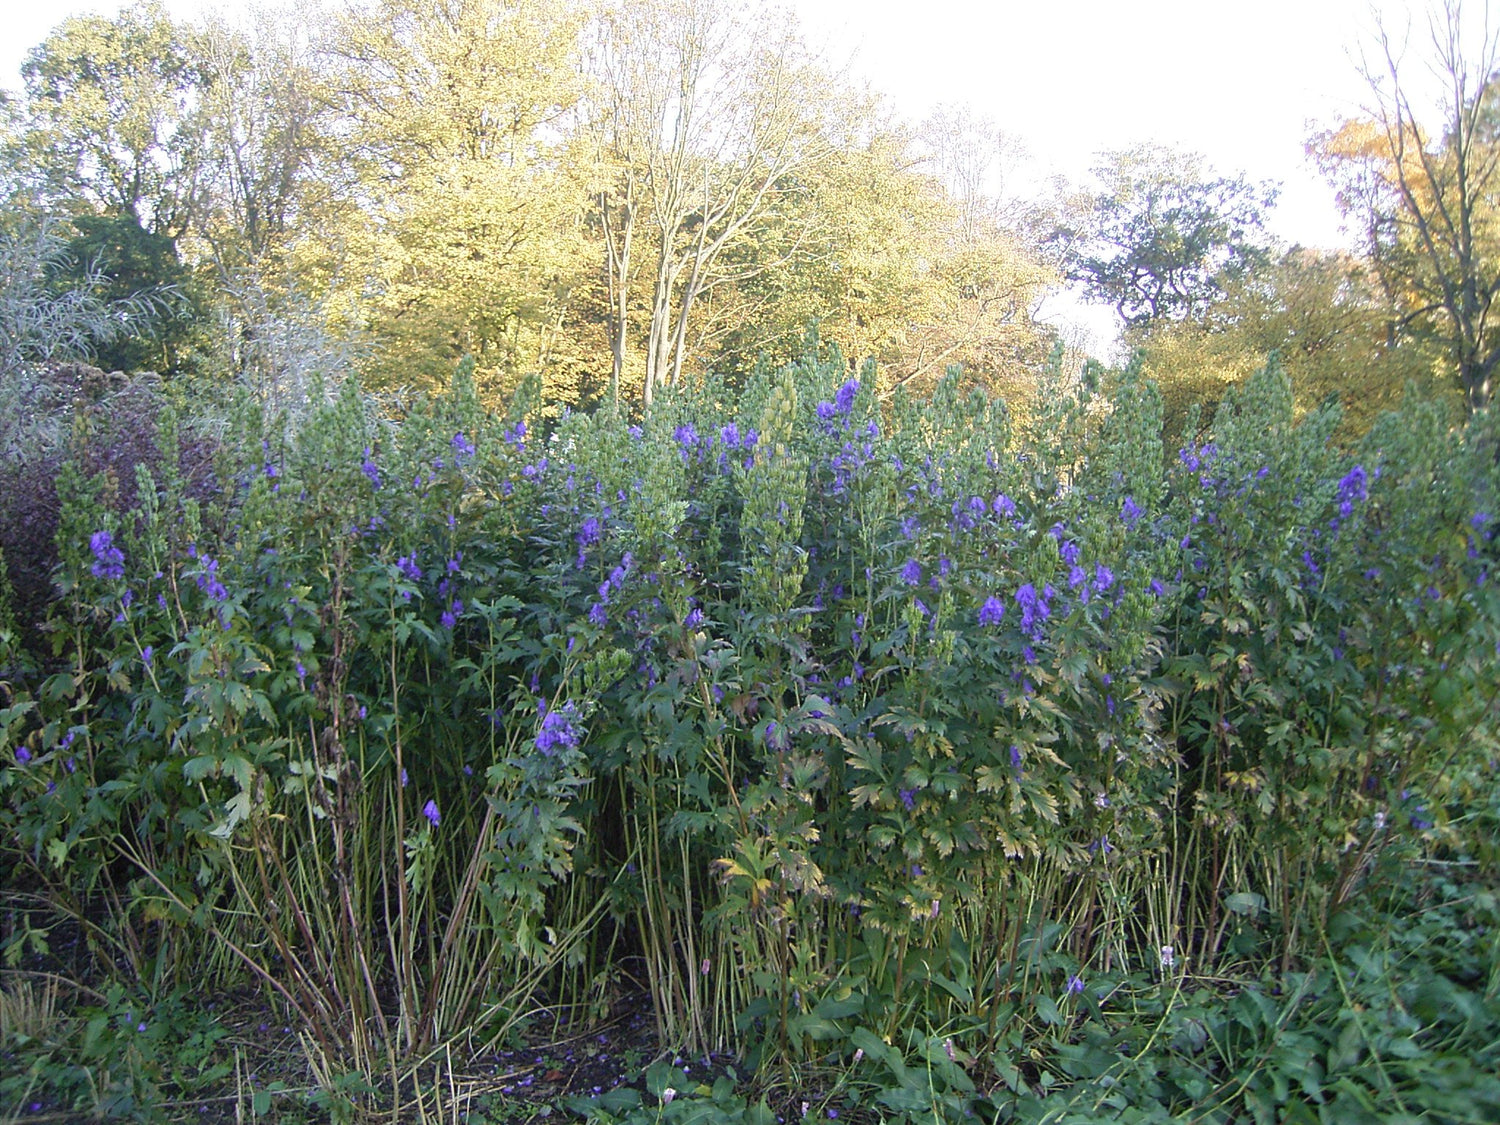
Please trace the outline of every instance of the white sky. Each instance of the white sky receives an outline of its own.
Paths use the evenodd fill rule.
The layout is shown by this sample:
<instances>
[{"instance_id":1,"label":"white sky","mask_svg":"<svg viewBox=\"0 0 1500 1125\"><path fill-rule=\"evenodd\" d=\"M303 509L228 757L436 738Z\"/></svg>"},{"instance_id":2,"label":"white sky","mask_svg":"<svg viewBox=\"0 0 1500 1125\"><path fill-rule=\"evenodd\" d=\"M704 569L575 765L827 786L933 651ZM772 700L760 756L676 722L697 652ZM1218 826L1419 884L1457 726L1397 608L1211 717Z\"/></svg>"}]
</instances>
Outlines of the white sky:
<instances>
[{"instance_id":1,"label":"white sky","mask_svg":"<svg viewBox=\"0 0 1500 1125\"><path fill-rule=\"evenodd\" d=\"M1097 152L1152 140L1202 153L1218 172L1279 181L1283 190L1270 227L1286 241L1328 247L1344 242L1331 192L1304 158L1304 145L1311 128L1353 114L1369 99L1355 64L1375 23L1367 0L860 0L785 0L800 14L808 39L887 96L894 111L916 123L938 105L966 105L1020 140L1032 158L1032 182L1044 184L1054 172L1082 180ZM27 51L68 14L84 11L114 12L120 5L108 0L0 0L0 84L19 87L18 69ZM1403 0L1380 3L1398 37L1412 21L1414 51L1425 36L1425 5L1413 0L1414 17ZM208 6L232 15L244 1L167 0L168 11L188 17ZM1089 333L1102 345L1108 335L1107 318L1090 317Z\"/></svg>"}]
</instances>

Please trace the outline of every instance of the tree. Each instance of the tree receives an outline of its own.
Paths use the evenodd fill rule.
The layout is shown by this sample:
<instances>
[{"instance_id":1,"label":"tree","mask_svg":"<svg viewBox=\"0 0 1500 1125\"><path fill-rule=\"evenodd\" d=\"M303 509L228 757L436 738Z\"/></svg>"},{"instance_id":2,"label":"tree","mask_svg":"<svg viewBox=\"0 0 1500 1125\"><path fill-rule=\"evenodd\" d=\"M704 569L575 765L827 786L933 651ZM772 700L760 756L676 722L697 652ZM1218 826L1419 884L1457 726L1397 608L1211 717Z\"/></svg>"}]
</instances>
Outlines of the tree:
<instances>
[{"instance_id":1,"label":"tree","mask_svg":"<svg viewBox=\"0 0 1500 1125\"><path fill-rule=\"evenodd\" d=\"M818 98L827 91L828 77L810 58L784 13L699 0L626 0L602 13L595 28L591 67L597 93L590 110L598 166L596 208L605 251L614 385L617 389L628 361L633 289L640 266L647 266L643 398L649 405L656 387L678 382L693 344L694 315L706 297L774 264L766 259L732 261L731 247L773 222L781 195L797 190L797 173L827 153L826 134L817 117ZM647 238L646 263L637 252ZM795 253L796 240L781 251Z\"/></svg>"},{"instance_id":2,"label":"tree","mask_svg":"<svg viewBox=\"0 0 1500 1125\"><path fill-rule=\"evenodd\" d=\"M204 97L203 213L198 225L223 281L247 266L263 271L281 256L319 182L314 175L319 160L327 156L327 115L319 99L311 47L298 27L289 28L263 14L244 32L214 19L197 38L201 70L206 86Z\"/></svg>"},{"instance_id":3,"label":"tree","mask_svg":"<svg viewBox=\"0 0 1500 1125\"><path fill-rule=\"evenodd\" d=\"M1315 141L1326 171L1339 183L1345 212L1362 216L1369 252L1389 277L1392 296L1401 303L1400 326L1427 324L1439 334L1469 413L1484 409L1491 401L1500 354L1500 326L1492 313L1500 287L1500 118L1497 114L1497 77L1500 73L1500 30L1490 23L1487 3L1477 35L1458 0L1447 0L1429 17L1430 70L1440 82L1434 129L1429 131L1413 101L1404 55L1382 25L1376 37L1378 61L1363 68L1375 101L1371 122L1352 122Z\"/></svg>"},{"instance_id":4,"label":"tree","mask_svg":"<svg viewBox=\"0 0 1500 1125\"><path fill-rule=\"evenodd\" d=\"M1199 157L1151 145L1107 153L1093 171L1100 189L1082 194L1059 219L1051 239L1068 280L1081 283L1089 297L1112 305L1129 327L1198 316L1235 280L1266 260L1265 213L1274 202L1276 190L1268 184L1254 185L1242 177L1213 177Z\"/></svg>"},{"instance_id":5,"label":"tree","mask_svg":"<svg viewBox=\"0 0 1500 1125\"><path fill-rule=\"evenodd\" d=\"M933 182L935 199L925 214L924 268L919 300L913 307L904 351L892 384L931 382L957 363L974 379L1015 399L1030 394L1032 381L1027 373L1037 371L1051 349L1055 334L1035 321L1032 313L1044 294L1059 279L1031 244L1035 210L1007 190L1024 156L1021 146L987 118L976 118L968 108L938 110L924 125L920 137L927 154L923 167Z\"/></svg>"},{"instance_id":6,"label":"tree","mask_svg":"<svg viewBox=\"0 0 1500 1125\"><path fill-rule=\"evenodd\" d=\"M13 213L0 218L0 381L22 378L30 366L41 363L94 358L98 348L150 332L151 324L161 306L160 295L140 292L117 295L110 294L111 281L92 260L70 260L69 243L58 220L39 219Z\"/></svg>"},{"instance_id":7,"label":"tree","mask_svg":"<svg viewBox=\"0 0 1500 1125\"><path fill-rule=\"evenodd\" d=\"M1012 190L1027 154L1022 143L986 116L976 116L968 106L939 106L922 125L919 138L932 174L945 188L957 210L960 237L973 244L997 228L1018 236L1029 229L1035 218L1035 208Z\"/></svg>"},{"instance_id":8,"label":"tree","mask_svg":"<svg viewBox=\"0 0 1500 1125\"><path fill-rule=\"evenodd\" d=\"M1388 305L1377 272L1369 261L1346 253L1323 252L1295 247L1230 286L1200 319L1159 322L1127 334L1131 343L1145 352L1145 373L1162 388L1169 439L1175 441L1191 405L1217 403L1229 388L1265 365L1270 354L1276 352L1292 378L1298 413L1317 407L1329 397L1339 397L1346 410L1340 436L1350 440L1366 432L1380 412L1398 407L1408 382L1431 390L1434 357L1421 339L1389 333Z\"/></svg>"},{"instance_id":9,"label":"tree","mask_svg":"<svg viewBox=\"0 0 1500 1125\"><path fill-rule=\"evenodd\" d=\"M821 97L823 152L785 176L769 209L748 233L727 246L719 263L724 279L694 311L695 354L724 375L748 371L759 359L788 360L801 353L810 323L854 363L874 357L881 394L905 385L924 389L957 363L972 381L1003 390L1013 400L1050 345L1050 332L1032 319L1033 305L1055 276L1007 225L1016 215L1004 206L997 178L952 180L926 129L916 135L863 92L832 90ZM980 134L974 147L994 139Z\"/></svg>"},{"instance_id":10,"label":"tree","mask_svg":"<svg viewBox=\"0 0 1500 1125\"><path fill-rule=\"evenodd\" d=\"M583 272L581 191L561 154L564 120L577 99L577 19L569 8L534 0L383 0L344 19L330 47L329 97L339 106L338 130L346 147L347 208L326 242L344 247L346 260L326 268L347 278L343 290L353 315L383 346L371 367L374 382L444 384L459 357L474 355L481 384L494 387L543 360Z\"/></svg>"},{"instance_id":11,"label":"tree","mask_svg":"<svg viewBox=\"0 0 1500 1125\"><path fill-rule=\"evenodd\" d=\"M26 102L26 155L43 198L56 208L132 216L145 230L177 239L191 227L200 196L203 143L202 95L207 82L188 31L170 22L159 3L143 3L122 11L117 17L83 16L69 18L29 55L22 68Z\"/></svg>"},{"instance_id":12,"label":"tree","mask_svg":"<svg viewBox=\"0 0 1500 1125\"><path fill-rule=\"evenodd\" d=\"M183 366L191 350L196 325L201 315L196 285L190 271L181 264L175 243L167 236L145 230L132 215L79 215L70 220L75 233L49 272L51 288L57 293L88 292L105 307L123 309L144 305L153 311L149 321L137 321L131 329L94 340L89 358L104 370L132 372L149 369L165 374L175 373Z\"/></svg>"}]
</instances>

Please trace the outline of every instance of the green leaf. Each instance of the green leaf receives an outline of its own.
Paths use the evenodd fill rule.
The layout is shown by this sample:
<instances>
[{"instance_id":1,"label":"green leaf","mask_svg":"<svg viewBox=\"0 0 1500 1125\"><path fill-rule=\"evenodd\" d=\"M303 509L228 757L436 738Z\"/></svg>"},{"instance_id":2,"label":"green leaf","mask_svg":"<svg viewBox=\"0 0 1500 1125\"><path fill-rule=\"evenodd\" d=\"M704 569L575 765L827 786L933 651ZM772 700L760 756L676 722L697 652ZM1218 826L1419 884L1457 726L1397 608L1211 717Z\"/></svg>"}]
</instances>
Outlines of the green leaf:
<instances>
[{"instance_id":1,"label":"green leaf","mask_svg":"<svg viewBox=\"0 0 1500 1125\"><path fill-rule=\"evenodd\" d=\"M1040 1019L1048 1025L1055 1026L1063 1023L1064 1019L1055 1002L1049 997L1043 994L1038 994L1035 998L1035 1008Z\"/></svg>"},{"instance_id":2,"label":"green leaf","mask_svg":"<svg viewBox=\"0 0 1500 1125\"><path fill-rule=\"evenodd\" d=\"M1256 917L1266 909L1266 901L1263 896L1252 892L1238 892L1228 896L1225 900L1225 907L1233 913L1248 917Z\"/></svg>"}]
</instances>

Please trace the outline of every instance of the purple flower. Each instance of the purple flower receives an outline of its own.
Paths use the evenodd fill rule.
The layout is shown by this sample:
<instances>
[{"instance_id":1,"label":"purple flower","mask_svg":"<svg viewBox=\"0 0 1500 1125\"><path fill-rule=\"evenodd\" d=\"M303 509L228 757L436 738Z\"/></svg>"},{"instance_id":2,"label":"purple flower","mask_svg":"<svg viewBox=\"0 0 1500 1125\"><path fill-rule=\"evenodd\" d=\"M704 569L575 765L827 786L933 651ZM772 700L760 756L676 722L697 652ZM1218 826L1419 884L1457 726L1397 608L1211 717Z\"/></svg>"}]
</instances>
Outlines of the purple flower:
<instances>
[{"instance_id":1,"label":"purple flower","mask_svg":"<svg viewBox=\"0 0 1500 1125\"><path fill-rule=\"evenodd\" d=\"M580 732L575 724L576 712L574 705L571 701L561 708L550 711L545 711L545 704L541 704L542 722L535 739L536 749L546 756L552 756L558 746L577 748L580 738Z\"/></svg>"},{"instance_id":2,"label":"purple flower","mask_svg":"<svg viewBox=\"0 0 1500 1125\"><path fill-rule=\"evenodd\" d=\"M835 407L838 413L846 415L850 413L859 390L860 384L857 378L851 378L840 387L835 398Z\"/></svg>"},{"instance_id":3,"label":"purple flower","mask_svg":"<svg viewBox=\"0 0 1500 1125\"><path fill-rule=\"evenodd\" d=\"M91 572L95 577L108 580L118 580L124 577L124 557L119 548L113 545L112 534L106 530L99 530L90 537L90 547L96 561L91 565Z\"/></svg>"},{"instance_id":4,"label":"purple flower","mask_svg":"<svg viewBox=\"0 0 1500 1125\"><path fill-rule=\"evenodd\" d=\"M1108 591L1114 583L1114 576L1111 570L1102 564L1096 564L1093 588L1096 593L1102 594Z\"/></svg>"},{"instance_id":5,"label":"purple flower","mask_svg":"<svg viewBox=\"0 0 1500 1125\"><path fill-rule=\"evenodd\" d=\"M433 827L437 827L440 822L440 815L438 807L435 800L429 799L424 806L422 811L424 815Z\"/></svg>"},{"instance_id":6,"label":"purple flower","mask_svg":"<svg viewBox=\"0 0 1500 1125\"><path fill-rule=\"evenodd\" d=\"M1075 974L1069 977L1066 986L1067 992L1072 995L1077 995L1085 992L1085 985L1082 979L1079 975Z\"/></svg>"},{"instance_id":7,"label":"purple flower","mask_svg":"<svg viewBox=\"0 0 1500 1125\"><path fill-rule=\"evenodd\" d=\"M15 749L14 755L16 760L19 764L24 764L28 762L32 759L32 755L28 748L20 746Z\"/></svg>"},{"instance_id":8,"label":"purple flower","mask_svg":"<svg viewBox=\"0 0 1500 1125\"><path fill-rule=\"evenodd\" d=\"M1004 604L997 596L989 596L980 609L978 619L981 626L986 627L999 625L1004 615Z\"/></svg>"},{"instance_id":9,"label":"purple flower","mask_svg":"<svg viewBox=\"0 0 1500 1125\"><path fill-rule=\"evenodd\" d=\"M397 561L397 569L401 574L412 582L421 582L422 574L414 554L409 556L400 556Z\"/></svg>"},{"instance_id":10,"label":"purple flower","mask_svg":"<svg viewBox=\"0 0 1500 1125\"><path fill-rule=\"evenodd\" d=\"M1129 526L1133 526L1141 517L1143 513L1131 496L1126 496L1122 504L1121 519Z\"/></svg>"},{"instance_id":11,"label":"purple flower","mask_svg":"<svg viewBox=\"0 0 1500 1125\"><path fill-rule=\"evenodd\" d=\"M593 603L588 613L588 621L596 628L604 628L608 621L608 613L603 601Z\"/></svg>"},{"instance_id":12,"label":"purple flower","mask_svg":"<svg viewBox=\"0 0 1500 1125\"><path fill-rule=\"evenodd\" d=\"M205 554L201 556L203 571L195 579L197 586L215 601L223 601L227 599L228 593L218 576L218 561Z\"/></svg>"},{"instance_id":13,"label":"purple flower","mask_svg":"<svg viewBox=\"0 0 1500 1125\"><path fill-rule=\"evenodd\" d=\"M735 423L731 422L722 427L720 431L720 443L727 448L734 449L739 447L741 442L739 429Z\"/></svg>"},{"instance_id":14,"label":"purple flower","mask_svg":"<svg viewBox=\"0 0 1500 1125\"><path fill-rule=\"evenodd\" d=\"M146 645L142 650L142 661L144 666L148 668L151 667L154 655L154 648L150 645Z\"/></svg>"},{"instance_id":15,"label":"purple flower","mask_svg":"<svg viewBox=\"0 0 1500 1125\"><path fill-rule=\"evenodd\" d=\"M470 457L475 453L475 448L472 443L468 441L462 431L458 431L452 440L451 445L459 459Z\"/></svg>"},{"instance_id":16,"label":"purple flower","mask_svg":"<svg viewBox=\"0 0 1500 1125\"><path fill-rule=\"evenodd\" d=\"M899 791L899 796L902 803L907 811L913 810L916 804L915 797L916 793L915 789L910 789L904 788Z\"/></svg>"},{"instance_id":17,"label":"purple flower","mask_svg":"<svg viewBox=\"0 0 1500 1125\"><path fill-rule=\"evenodd\" d=\"M1002 493L997 495L992 504L993 511L998 515L1008 518L1013 518L1016 513L1016 507L1014 503L1009 497Z\"/></svg>"},{"instance_id":18,"label":"purple flower","mask_svg":"<svg viewBox=\"0 0 1500 1125\"><path fill-rule=\"evenodd\" d=\"M904 565L900 573L903 581L907 584L913 586L920 584L922 577L922 567L915 559L909 558Z\"/></svg>"},{"instance_id":19,"label":"purple flower","mask_svg":"<svg viewBox=\"0 0 1500 1125\"><path fill-rule=\"evenodd\" d=\"M1365 501L1368 497L1368 475L1362 465L1356 465L1339 481L1338 492L1340 516L1347 519L1352 513L1354 501Z\"/></svg>"},{"instance_id":20,"label":"purple flower","mask_svg":"<svg viewBox=\"0 0 1500 1125\"><path fill-rule=\"evenodd\" d=\"M1032 583L1026 583L1017 590L1014 597L1022 612L1021 630L1034 640L1040 634L1041 622L1047 619L1050 614L1050 607L1047 599L1051 596L1052 590L1050 586L1045 587L1043 594L1039 596Z\"/></svg>"},{"instance_id":21,"label":"purple flower","mask_svg":"<svg viewBox=\"0 0 1500 1125\"><path fill-rule=\"evenodd\" d=\"M698 436L695 428L690 422L677 427L674 431L674 438L685 450L698 444Z\"/></svg>"},{"instance_id":22,"label":"purple flower","mask_svg":"<svg viewBox=\"0 0 1500 1125\"><path fill-rule=\"evenodd\" d=\"M365 456L360 469L377 491L382 485L380 470L371 457L371 450L367 447L365 451Z\"/></svg>"}]
</instances>

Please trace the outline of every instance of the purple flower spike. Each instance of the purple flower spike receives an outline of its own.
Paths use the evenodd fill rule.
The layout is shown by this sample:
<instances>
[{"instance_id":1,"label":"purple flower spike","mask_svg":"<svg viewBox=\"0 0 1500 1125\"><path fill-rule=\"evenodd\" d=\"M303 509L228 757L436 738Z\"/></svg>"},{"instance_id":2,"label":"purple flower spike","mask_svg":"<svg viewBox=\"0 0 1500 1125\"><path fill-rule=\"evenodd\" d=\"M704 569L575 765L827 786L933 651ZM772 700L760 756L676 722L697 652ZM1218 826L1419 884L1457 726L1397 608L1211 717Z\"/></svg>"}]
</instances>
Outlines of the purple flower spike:
<instances>
[{"instance_id":1,"label":"purple flower spike","mask_svg":"<svg viewBox=\"0 0 1500 1125\"><path fill-rule=\"evenodd\" d=\"M577 748L582 733L575 723L576 715L574 704L570 701L560 708L548 712L542 707L542 722L535 738L536 748L545 756L553 756L558 746Z\"/></svg>"},{"instance_id":2,"label":"purple flower spike","mask_svg":"<svg viewBox=\"0 0 1500 1125\"><path fill-rule=\"evenodd\" d=\"M91 566L91 572L95 577L108 580L118 580L124 577L124 557L119 548L114 546L111 532L103 529L92 534L90 538L90 548L96 560Z\"/></svg>"},{"instance_id":3,"label":"purple flower spike","mask_svg":"<svg viewBox=\"0 0 1500 1125\"><path fill-rule=\"evenodd\" d=\"M440 824L440 815L438 807L435 800L429 799L423 807L423 814L434 828Z\"/></svg>"},{"instance_id":4,"label":"purple flower spike","mask_svg":"<svg viewBox=\"0 0 1500 1125\"><path fill-rule=\"evenodd\" d=\"M1004 614L1004 605L1000 599L992 595L985 602L979 612L979 625L987 627L1000 624Z\"/></svg>"}]
</instances>

